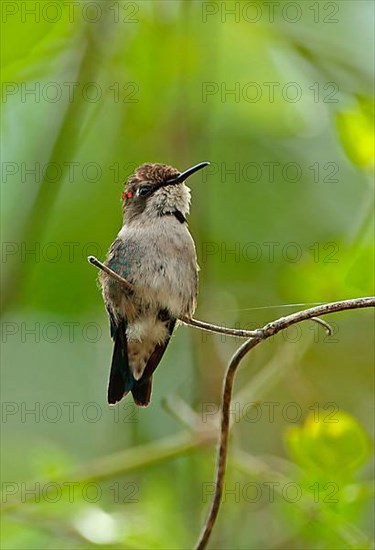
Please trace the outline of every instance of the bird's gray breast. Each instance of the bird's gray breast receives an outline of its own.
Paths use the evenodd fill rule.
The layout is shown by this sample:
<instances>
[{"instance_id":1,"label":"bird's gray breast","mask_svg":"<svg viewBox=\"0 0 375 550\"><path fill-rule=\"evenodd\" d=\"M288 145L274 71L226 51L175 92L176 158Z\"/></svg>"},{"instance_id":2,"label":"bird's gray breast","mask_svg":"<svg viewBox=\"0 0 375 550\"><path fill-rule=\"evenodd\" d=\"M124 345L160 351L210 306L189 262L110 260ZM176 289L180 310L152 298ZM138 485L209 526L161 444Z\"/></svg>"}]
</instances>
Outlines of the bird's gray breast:
<instances>
[{"instance_id":1,"label":"bird's gray breast","mask_svg":"<svg viewBox=\"0 0 375 550\"><path fill-rule=\"evenodd\" d=\"M160 307L168 309L175 316L192 315L195 308L197 289L197 271L196 254L194 242L185 224L180 223L174 216L160 216L146 224L124 225L118 236L125 248L134 251L129 267L129 280L134 284L138 298L143 302L146 307Z\"/></svg>"}]
</instances>

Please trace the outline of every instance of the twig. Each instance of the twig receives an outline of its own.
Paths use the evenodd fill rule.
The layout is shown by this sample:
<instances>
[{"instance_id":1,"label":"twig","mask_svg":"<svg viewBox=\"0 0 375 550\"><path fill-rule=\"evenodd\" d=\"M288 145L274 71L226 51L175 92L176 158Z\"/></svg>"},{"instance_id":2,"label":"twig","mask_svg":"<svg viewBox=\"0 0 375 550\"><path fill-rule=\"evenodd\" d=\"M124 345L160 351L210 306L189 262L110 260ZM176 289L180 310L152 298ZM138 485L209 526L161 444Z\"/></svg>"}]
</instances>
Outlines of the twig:
<instances>
[{"instance_id":1,"label":"twig","mask_svg":"<svg viewBox=\"0 0 375 550\"><path fill-rule=\"evenodd\" d=\"M96 257L92 256L88 256L88 261L93 265L107 274L121 284L126 290L133 291L133 285L126 280L97 259Z\"/></svg>"},{"instance_id":2,"label":"twig","mask_svg":"<svg viewBox=\"0 0 375 550\"><path fill-rule=\"evenodd\" d=\"M290 315L279 319L268 324L260 330L262 336L255 338L251 338L244 343L240 347L233 356L230 362L225 376L222 403L222 413L220 439L215 478L215 491L208 516L196 547L197 550L202 550L206 547L216 520L220 506L223 488L228 448L229 425L231 398L234 379L236 371L241 361L250 350L263 341L294 324L323 315L334 312L350 309L366 308L375 306L375 297L366 297L330 303L322 305L299 312Z\"/></svg>"},{"instance_id":3,"label":"twig","mask_svg":"<svg viewBox=\"0 0 375 550\"><path fill-rule=\"evenodd\" d=\"M181 317L180 320L185 324L211 332L225 334L245 338L256 336L260 336L257 331L250 331L233 329L219 326L186 317ZM93 256L89 256L88 259L89 263L90 263L110 276L122 285L126 289L130 291L135 290L132 284L124 278L119 275L103 263Z\"/></svg>"},{"instance_id":4,"label":"twig","mask_svg":"<svg viewBox=\"0 0 375 550\"><path fill-rule=\"evenodd\" d=\"M228 328L197 320L193 318L181 317L180 320L185 324L210 332L229 335L244 338L256 337L260 336L258 330L251 331L247 330L239 329Z\"/></svg>"},{"instance_id":5,"label":"twig","mask_svg":"<svg viewBox=\"0 0 375 550\"><path fill-rule=\"evenodd\" d=\"M372 307L375 307L375 297L364 297L325 304L294 313L267 324L262 328L252 331L247 331L227 328L183 317L179 319L186 324L208 331L250 338L241 345L234 354L230 362L225 376L222 400L222 406L220 438L215 477L215 492L211 504L210 510L195 550L205 550L219 511L223 489L228 449L228 442L230 423L230 409L234 379L239 364L249 351L261 342L267 339L288 327L306 320L312 320L325 327L328 334L332 334L332 329L328 323L319 318L320 316L340 311ZM133 290L133 285L103 264L91 255L88 260L94 265L108 274L129 290Z\"/></svg>"},{"instance_id":6,"label":"twig","mask_svg":"<svg viewBox=\"0 0 375 550\"><path fill-rule=\"evenodd\" d=\"M311 320L316 322L316 323L321 325L321 326L325 327L327 335L330 336L332 336L333 332L333 330L330 324L324 320L323 320L318 317L312 317Z\"/></svg>"},{"instance_id":7,"label":"twig","mask_svg":"<svg viewBox=\"0 0 375 550\"><path fill-rule=\"evenodd\" d=\"M241 338L246 338L259 337L263 338L263 334L262 329L252 330L254 331L225 327L182 316L178 319L185 324L203 330L214 333L224 334ZM88 259L89 263L101 270L114 279L128 291L133 291L134 287L131 283L93 256L89 256ZM310 319L310 317L305 320L312 320L320 324L326 328L328 336L333 333L332 329L329 324L322 320L314 317Z\"/></svg>"}]
</instances>

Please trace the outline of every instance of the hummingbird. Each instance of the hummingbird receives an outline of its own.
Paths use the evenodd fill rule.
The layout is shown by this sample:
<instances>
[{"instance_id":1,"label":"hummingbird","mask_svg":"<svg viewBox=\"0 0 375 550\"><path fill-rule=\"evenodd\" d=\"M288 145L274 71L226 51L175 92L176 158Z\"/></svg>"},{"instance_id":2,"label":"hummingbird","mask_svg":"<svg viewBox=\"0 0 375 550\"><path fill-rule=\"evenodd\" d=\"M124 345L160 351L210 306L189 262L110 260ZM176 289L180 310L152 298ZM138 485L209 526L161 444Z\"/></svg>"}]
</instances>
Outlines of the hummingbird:
<instances>
[{"instance_id":1,"label":"hummingbird","mask_svg":"<svg viewBox=\"0 0 375 550\"><path fill-rule=\"evenodd\" d=\"M130 390L136 405L146 407L151 399L153 373L161 361L176 325L177 319L183 316L192 317L196 306L198 283L198 268L194 241L188 229L186 218L190 209L190 190L184 183L188 177L207 166L210 162L202 162L183 172L166 164L148 163L140 165L126 182L122 196L123 224L107 255L105 265L127 280L133 287L130 291L103 271L98 277L110 322L110 333L114 343L108 388L108 404L117 404Z\"/></svg>"}]
</instances>

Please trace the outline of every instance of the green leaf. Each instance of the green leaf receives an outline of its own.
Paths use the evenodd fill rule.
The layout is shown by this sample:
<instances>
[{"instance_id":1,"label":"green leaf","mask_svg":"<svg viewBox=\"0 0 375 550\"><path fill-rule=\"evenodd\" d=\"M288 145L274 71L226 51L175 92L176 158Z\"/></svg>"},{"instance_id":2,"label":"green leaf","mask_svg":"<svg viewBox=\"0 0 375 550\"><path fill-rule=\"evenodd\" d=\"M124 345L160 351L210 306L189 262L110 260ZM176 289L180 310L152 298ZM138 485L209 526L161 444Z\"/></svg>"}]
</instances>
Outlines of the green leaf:
<instances>
[{"instance_id":1,"label":"green leaf","mask_svg":"<svg viewBox=\"0 0 375 550\"><path fill-rule=\"evenodd\" d=\"M286 433L286 443L289 453L294 460L305 469L317 471L323 474L327 474L330 478L344 475L348 476L355 471L367 460L371 448L368 436L358 421L348 413L341 411L329 416L316 415L316 411L308 416L303 426L290 428Z\"/></svg>"},{"instance_id":2,"label":"green leaf","mask_svg":"<svg viewBox=\"0 0 375 550\"><path fill-rule=\"evenodd\" d=\"M359 99L359 109L338 113L336 122L339 135L342 145L346 154L353 164L361 168L368 168L373 166L375 162L374 113L374 106L373 101L367 98Z\"/></svg>"}]
</instances>

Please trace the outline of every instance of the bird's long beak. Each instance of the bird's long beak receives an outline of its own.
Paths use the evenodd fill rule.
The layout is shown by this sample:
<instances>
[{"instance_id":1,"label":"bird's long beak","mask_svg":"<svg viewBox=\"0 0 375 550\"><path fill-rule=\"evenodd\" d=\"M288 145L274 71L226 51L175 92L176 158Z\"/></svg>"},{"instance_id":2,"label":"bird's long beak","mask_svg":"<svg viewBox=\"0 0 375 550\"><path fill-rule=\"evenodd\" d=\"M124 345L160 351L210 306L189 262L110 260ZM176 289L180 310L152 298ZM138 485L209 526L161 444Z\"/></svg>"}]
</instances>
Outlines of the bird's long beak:
<instances>
[{"instance_id":1,"label":"bird's long beak","mask_svg":"<svg viewBox=\"0 0 375 550\"><path fill-rule=\"evenodd\" d=\"M177 176L171 179L166 181L164 185L172 185L179 184L185 181L186 179L199 170L200 170L209 165L210 163L206 161L207 162L202 162L188 169L181 173Z\"/></svg>"}]
</instances>

